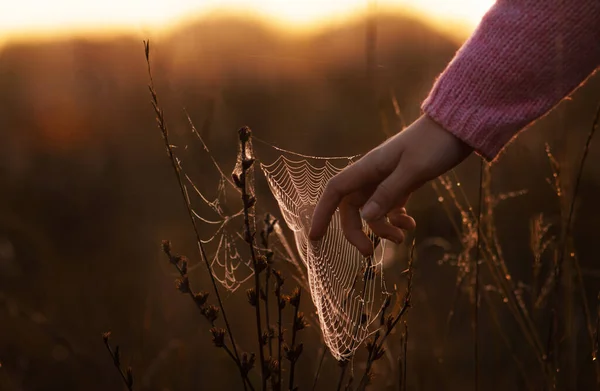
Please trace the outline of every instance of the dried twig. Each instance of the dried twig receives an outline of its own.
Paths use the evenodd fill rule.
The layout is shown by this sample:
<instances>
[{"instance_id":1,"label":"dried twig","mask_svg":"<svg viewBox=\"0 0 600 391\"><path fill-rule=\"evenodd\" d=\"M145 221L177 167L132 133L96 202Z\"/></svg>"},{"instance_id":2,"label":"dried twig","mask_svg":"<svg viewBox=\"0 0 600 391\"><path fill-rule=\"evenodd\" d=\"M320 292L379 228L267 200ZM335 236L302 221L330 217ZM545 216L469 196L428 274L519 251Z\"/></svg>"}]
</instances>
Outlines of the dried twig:
<instances>
[{"instance_id":1,"label":"dried twig","mask_svg":"<svg viewBox=\"0 0 600 391\"><path fill-rule=\"evenodd\" d=\"M260 362L262 390L265 391L267 387L267 374L264 350L265 341L263 337L262 321L261 316L261 292L260 273L266 268L267 264L265 257L259 258L255 246L255 233L252 229L250 219L256 200L249 187L249 175L255 160L252 155L251 146L251 130L247 127L242 127L238 132L240 144L240 159L236 168L232 176L236 185L241 191L244 213L244 239L249 247L254 273L255 287L247 291L250 303L255 309L257 336Z\"/></svg>"},{"instance_id":2,"label":"dried twig","mask_svg":"<svg viewBox=\"0 0 600 391\"><path fill-rule=\"evenodd\" d=\"M282 350L284 341L282 319L283 321L283 310L286 305L286 301L281 289L283 285L285 280L279 271L273 270L273 274L275 278L275 287L274 291L277 302L278 315L277 328L278 326L277 335L277 359L278 363L276 385L275 390L281 390L282 372Z\"/></svg>"},{"instance_id":3,"label":"dried twig","mask_svg":"<svg viewBox=\"0 0 600 391\"><path fill-rule=\"evenodd\" d=\"M301 291L298 286L294 291L291 296L287 297L287 300L294 309L294 315L292 329L292 335L291 346L284 346L285 354L290 363L289 388L290 391L295 390L294 381L296 364L303 351L303 344L301 343L297 344L297 333L307 327L307 324L302 313L299 311L301 295Z\"/></svg>"},{"instance_id":4,"label":"dried twig","mask_svg":"<svg viewBox=\"0 0 600 391\"><path fill-rule=\"evenodd\" d=\"M407 288L404 299L403 305L396 315L391 314L386 318L385 325L385 332L381 336L381 330L376 331L373 338L369 339L366 344L368 354L365 371L358 386L357 390L364 390L369 383L373 374L372 373L372 364L383 356L385 352L383 345L387 338L391 333L402 318L411 305L413 274L413 267L415 244L413 241L408 262L407 275Z\"/></svg>"},{"instance_id":5,"label":"dried twig","mask_svg":"<svg viewBox=\"0 0 600 391\"><path fill-rule=\"evenodd\" d=\"M315 375L312 388L312 391L315 391L317 386L320 375L324 360L326 354L328 350L325 344L322 349L323 349Z\"/></svg>"},{"instance_id":6,"label":"dried twig","mask_svg":"<svg viewBox=\"0 0 600 391\"><path fill-rule=\"evenodd\" d=\"M338 362L339 366L341 367L340 376L338 382L337 388L336 389L337 391L341 391L342 386L345 376L346 371L349 364L349 360L345 359L342 359L344 360Z\"/></svg>"},{"instance_id":7,"label":"dried twig","mask_svg":"<svg viewBox=\"0 0 600 391\"><path fill-rule=\"evenodd\" d=\"M267 264L267 268L265 278L265 286L264 295L261 295L265 303L265 318L267 327L269 356L273 358L273 345L272 341L274 336L274 332L271 326L270 320L269 301L269 295L270 277L272 273L272 266L274 254L269 248L269 239L274 230L275 224L278 222L271 215L267 213L264 220L265 227L261 232L261 239L265 254L265 259Z\"/></svg>"},{"instance_id":8,"label":"dried twig","mask_svg":"<svg viewBox=\"0 0 600 391\"><path fill-rule=\"evenodd\" d=\"M479 323L480 279L480 266L480 240L482 233L482 214L484 198L483 196L484 190L483 182L484 170L484 161L480 159L479 195L477 218L477 235L475 251L474 295L473 325L474 341L473 349L474 357L474 387L475 391L479 391Z\"/></svg>"},{"instance_id":9,"label":"dried twig","mask_svg":"<svg viewBox=\"0 0 600 391\"><path fill-rule=\"evenodd\" d=\"M150 45L149 41L144 41L145 55L149 79L149 83L148 87L151 95L151 102L155 112L156 116L157 125L162 135L170 162L175 173L178 184L195 234L200 256L203 261L210 276L213 288L226 328L232 347L236 363L240 371L245 390L246 389L247 377L243 372L240 358L233 334L220 296L215 277L201 240L199 232L189 198L187 190L182 177L181 168L180 164L174 153L173 146L170 141L168 128L165 119L164 112L159 104L157 94L155 90L151 69L150 60Z\"/></svg>"},{"instance_id":10,"label":"dried twig","mask_svg":"<svg viewBox=\"0 0 600 391\"><path fill-rule=\"evenodd\" d=\"M244 387L248 387L252 390L255 390L247 376L248 371L243 368L240 361L239 363L234 354L227 344L225 338L226 330L215 326L215 322L218 318L219 308L213 305L208 305L207 301L209 293L204 291L196 292L192 289L187 272L188 270L188 261L184 256L174 255L171 249L171 243L166 240L162 242L162 248L170 262L177 270L182 278L176 280L176 286L179 291L184 294L188 294L205 318L211 326L210 331L212 335L213 344L217 347L223 349L234 362L243 375Z\"/></svg>"},{"instance_id":11,"label":"dried twig","mask_svg":"<svg viewBox=\"0 0 600 391\"><path fill-rule=\"evenodd\" d=\"M129 391L133 391L134 390L133 386L134 382L133 374L131 366L128 366L124 372L122 368L121 363L120 350L118 345L113 349L110 344L110 340L111 332L106 332L102 334L104 344L112 359L115 367L116 367L124 383Z\"/></svg>"}]
</instances>

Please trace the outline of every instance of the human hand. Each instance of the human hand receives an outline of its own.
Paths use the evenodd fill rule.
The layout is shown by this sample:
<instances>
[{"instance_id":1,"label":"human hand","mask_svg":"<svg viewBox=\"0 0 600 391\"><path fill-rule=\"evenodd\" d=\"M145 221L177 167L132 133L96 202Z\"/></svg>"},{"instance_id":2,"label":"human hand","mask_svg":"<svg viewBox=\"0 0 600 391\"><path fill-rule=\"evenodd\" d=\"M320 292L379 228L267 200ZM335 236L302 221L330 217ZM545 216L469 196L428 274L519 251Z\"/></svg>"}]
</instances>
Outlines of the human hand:
<instances>
[{"instance_id":1,"label":"human hand","mask_svg":"<svg viewBox=\"0 0 600 391\"><path fill-rule=\"evenodd\" d=\"M445 173L460 163L472 152L472 148L446 130L430 118L424 115L404 130L369 152L355 163L347 167L329 181L315 209L309 236L311 240L318 240L323 237L335 211L339 207L343 232L347 240L366 256L373 254L373 244L363 230L361 217L365 220L373 232L380 237L399 243L404 240L404 230L415 229L415 220L406 213L405 205L411 193L428 181Z\"/></svg>"}]
</instances>

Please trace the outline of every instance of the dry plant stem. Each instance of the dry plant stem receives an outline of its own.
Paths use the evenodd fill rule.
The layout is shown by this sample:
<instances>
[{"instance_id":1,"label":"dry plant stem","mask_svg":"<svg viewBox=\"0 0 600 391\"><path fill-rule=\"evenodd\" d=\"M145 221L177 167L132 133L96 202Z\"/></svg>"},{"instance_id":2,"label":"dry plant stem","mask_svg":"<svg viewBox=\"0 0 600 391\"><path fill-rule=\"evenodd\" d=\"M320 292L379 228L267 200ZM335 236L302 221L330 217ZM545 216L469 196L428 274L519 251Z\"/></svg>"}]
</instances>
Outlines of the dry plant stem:
<instances>
[{"instance_id":1,"label":"dry plant stem","mask_svg":"<svg viewBox=\"0 0 600 391\"><path fill-rule=\"evenodd\" d=\"M562 265L568 248L567 241L571 234L573 218L576 200L578 195L584 167L589 151L592 140L600 120L600 104L599 104L589 133L585 143L582 157L578 168L574 190L570 204L565 230L565 235L562 242L563 248L560 255L559 266ZM592 345L594 345L594 340L592 331L590 311L585 292L579 261L577 257L572 257L578 277L580 287L580 291L583 301L588 331ZM597 385L600 387L600 362L594 358Z\"/></svg>"},{"instance_id":2,"label":"dry plant stem","mask_svg":"<svg viewBox=\"0 0 600 391\"><path fill-rule=\"evenodd\" d=\"M278 364L279 362L278 369L278 379L279 389L281 389L282 369L282 345L283 341L282 318L282 310L278 305ZM280 301L282 300L279 293L278 300Z\"/></svg>"},{"instance_id":3,"label":"dry plant stem","mask_svg":"<svg viewBox=\"0 0 600 391\"><path fill-rule=\"evenodd\" d=\"M551 374L551 383L550 387L555 390L557 389L557 374L559 367L558 356L557 352L558 338L558 333L556 332L558 324L558 320L556 308L552 308L551 313L549 325L549 330L547 342L547 353L546 360L548 361L553 360L554 369Z\"/></svg>"},{"instance_id":4,"label":"dry plant stem","mask_svg":"<svg viewBox=\"0 0 600 391\"><path fill-rule=\"evenodd\" d=\"M479 218L481 229L479 230L478 241L481 244L479 252L483 250L483 258L487 257L486 263L493 279L497 286L501 291L504 297L508 299L508 306L531 346L536 350L536 356L546 380L550 385L553 381L554 372L544 357L545 353L538 331L533 320L521 299L516 296L517 288L512 279L505 261L497 233L495 220L493 196L491 192L491 166L486 164L483 179L483 201L488 201L485 204L485 219ZM463 198L467 199L463 191Z\"/></svg>"},{"instance_id":5,"label":"dry plant stem","mask_svg":"<svg viewBox=\"0 0 600 391\"><path fill-rule=\"evenodd\" d=\"M596 320L594 335L593 354L593 359L598 362L598 355L600 348L600 292L597 297Z\"/></svg>"},{"instance_id":6,"label":"dry plant stem","mask_svg":"<svg viewBox=\"0 0 600 391\"><path fill-rule=\"evenodd\" d=\"M480 247L491 275L496 285L501 291L504 297L508 300L507 304L510 310L521 329L527 341L536 352L536 357L544 374L550 383L552 371L548 366L546 360L544 360L545 350L540 337L531 318L520 306L514 294L516 288L510 285L508 280L504 277L508 274L508 270L503 259L494 255L492 244L498 249L497 240L489 240L485 235L480 238ZM462 213L466 213L453 190L450 188L446 188L456 208ZM494 226L493 211L493 207L489 204L485 223ZM468 200L461 187L461 194L467 205L472 218L474 221L476 217L469 205ZM459 238L461 234L460 229L455 225ZM488 178L484 183L490 182ZM448 216L452 219L452 215Z\"/></svg>"},{"instance_id":7,"label":"dry plant stem","mask_svg":"<svg viewBox=\"0 0 600 391\"><path fill-rule=\"evenodd\" d=\"M273 351L271 334L271 330L269 312L269 296L268 291L269 283L269 279L271 272L271 266L267 266L265 280L265 316L266 324L268 331L268 342L269 356L273 358Z\"/></svg>"},{"instance_id":8,"label":"dry plant stem","mask_svg":"<svg viewBox=\"0 0 600 391\"><path fill-rule=\"evenodd\" d=\"M521 329L525 338L536 353L536 358L545 377L548 382L552 382L553 371L545 358L545 350L542 343L541 338L531 316L519 303L515 295L515 287L510 285L505 277L508 273L503 259L498 257L494 262L495 257L493 249L489 247L489 242L484 235L481 239L482 247L486 257L485 262L496 285L500 290L504 298L508 300L507 305ZM487 212L485 224L494 225L493 214Z\"/></svg>"},{"instance_id":9,"label":"dry plant stem","mask_svg":"<svg viewBox=\"0 0 600 391\"><path fill-rule=\"evenodd\" d=\"M403 369L399 370L403 373L402 374L401 391L406 391L407 389L407 359L408 333L408 325L406 321L404 322L405 330L403 341Z\"/></svg>"},{"instance_id":10,"label":"dry plant stem","mask_svg":"<svg viewBox=\"0 0 600 391\"><path fill-rule=\"evenodd\" d=\"M112 360L122 379L125 385L129 391L133 391L133 376L132 372L131 367L127 367L127 373L123 372L120 362L120 355L118 346L113 350L109 342L110 332L103 333L103 340L106 348L110 355Z\"/></svg>"},{"instance_id":11,"label":"dry plant stem","mask_svg":"<svg viewBox=\"0 0 600 391\"><path fill-rule=\"evenodd\" d=\"M298 319L299 311L299 301L301 297L301 291L298 287L298 302L296 306L295 304L292 332L291 351L296 351L296 346L297 332L298 330L296 326L296 319ZM289 390L292 391L294 390L294 380L296 363L298 359L294 352L294 359L290 361Z\"/></svg>"},{"instance_id":12,"label":"dry plant stem","mask_svg":"<svg viewBox=\"0 0 600 391\"><path fill-rule=\"evenodd\" d=\"M558 260L555 266L555 279L553 320L550 326L553 335L552 339L557 340L559 336L555 335L558 331L558 319L556 313L557 302L560 289L560 284L564 261L569 247L569 239L571 235L575 205L579 191L581 181L585 164L589 151L591 143L600 119L600 104L596 112L591 128L585 143L583 153L579 165L576 176L575 184L569 207L567 216L561 236L561 246L558 256ZM559 347L558 343L554 343L554 351L550 352L550 337L547 349L549 357L552 352L555 362L559 362ZM596 361L595 366L597 378L597 384L600 385L600 367ZM576 269L580 269L578 259L574 257L573 259ZM579 289L584 289L582 284ZM587 312L590 312L588 307Z\"/></svg>"},{"instance_id":13,"label":"dry plant stem","mask_svg":"<svg viewBox=\"0 0 600 391\"><path fill-rule=\"evenodd\" d=\"M271 333L271 326L270 322L269 309L269 288L270 276L272 272L271 261L268 257L272 257L273 253L269 249L269 238L273 230L273 226L277 221L271 221L271 218L269 214L265 218L265 228L261 235L263 247L267 254L267 266L265 280L265 293L264 297L265 305L265 316L266 324L268 331L268 343L269 355L272 359L273 355L273 351Z\"/></svg>"},{"instance_id":14,"label":"dry plant stem","mask_svg":"<svg viewBox=\"0 0 600 391\"><path fill-rule=\"evenodd\" d=\"M240 371L245 389L247 379L241 366L238 352L234 337L223 305L213 272L209 262L203 245L202 244L199 232L190 203L186 188L182 180L181 169L177 159L174 154L172 144L170 143L168 130L164 116L164 111L160 108L154 86L149 57L150 51L149 41L144 41L145 50L145 54L149 79L149 88L152 98L151 102L156 114L157 124L162 134L170 161L174 170L181 193L184 200L187 212L194 230L201 257L204 262L211 279L212 286L226 327L227 333L231 342L236 363Z\"/></svg>"},{"instance_id":15,"label":"dry plant stem","mask_svg":"<svg viewBox=\"0 0 600 391\"><path fill-rule=\"evenodd\" d=\"M574 262L579 283L580 287L580 294L584 309L584 313L586 320L586 326L590 340L592 348L592 359L594 362L596 373L596 379L597 385L600 389L600 362L596 356L595 351L595 341L594 330L592 324L592 319L588 301L587 297L585 293L583 277L578 259Z\"/></svg>"},{"instance_id":16,"label":"dry plant stem","mask_svg":"<svg viewBox=\"0 0 600 391\"><path fill-rule=\"evenodd\" d=\"M396 316L390 315L390 320L386 327L385 333L380 337L379 330L375 335L373 342L372 348L370 349L366 363L366 369L356 390L364 390L368 384L371 373L372 365L377 358L375 356L377 352L382 351L384 342L394 329L411 305L413 271L413 269L415 242L413 241L408 262L407 277L407 288L403 305Z\"/></svg>"},{"instance_id":17,"label":"dry plant stem","mask_svg":"<svg viewBox=\"0 0 600 391\"><path fill-rule=\"evenodd\" d=\"M569 207L568 215L565 226L565 233L562 242L563 247L559 259L559 267L564 260L565 254L567 250L567 240L570 235L572 228L572 223L577 196L578 194L583 173L584 166L588 155L591 143L600 119L600 106L599 104L591 128L585 143L582 157L579 166L576 177L575 185L571 201Z\"/></svg>"},{"instance_id":18,"label":"dry plant stem","mask_svg":"<svg viewBox=\"0 0 600 391\"><path fill-rule=\"evenodd\" d=\"M342 368L341 367L340 376L338 382L337 388L336 389L337 391L341 391L342 386L345 375L348 365L348 361L345 361L340 364Z\"/></svg>"},{"instance_id":19,"label":"dry plant stem","mask_svg":"<svg viewBox=\"0 0 600 391\"><path fill-rule=\"evenodd\" d=\"M354 378L352 371L349 376L349 377L348 381L344 390L347 391L351 391L352 389Z\"/></svg>"},{"instance_id":20,"label":"dry plant stem","mask_svg":"<svg viewBox=\"0 0 600 391\"><path fill-rule=\"evenodd\" d=\"M238 362L234 354L224 341L221 347L236 364L241 372L244 383L244 389L250 388L251 391L254 391L254 388L247 376L244 372L241 366ZM180 265L176 263L172 263L176 268L182 278L187 278L187 273ZM188 279L188 286L187 293L194 303L196 303L196 295L190 285ZM211 327L215 327L215 323L214 320L209 320ZM171 257L171 254L167 254L167 256Z\"/></svg>"},{"instance_id":21,"label":"dry plant stem","mask_svg":"<svg viewBox=\"0 0 600 391\"><path fill-rule=\"evenodd\" d=\"M534 349L542 370L545 376L549 376L549 371L543 358L544 350L535 331L531 318L521 311L513 295L508 293L515 292L512 288L508 287L499 266L500 261L493 262L494 256L487 237L485 235L480 238L482 244L481 249L484 250L483 257L497 286L508 300L508 306L522 330L525 337L529 343ZM529 385L529 389L531 389L531 383L528 379L523 365L517 358L508 338L497 320L497 315L493 309L493 302L486 294L485 298L496 319L495 324L507 347L511 352L514 360ZM456 223L453 218L447 202L443 202L443 206L446 213L455 230L458 237L461 237L461 229ZM493 205L490 203L487 210L485 224L489 226L494 226L493 216ZM458 210L463 212L464 210L452 189L446 188L451 199ZM453 309L456 305L456 301L463 278L459 276L459 279L456 284L457 288L453 302ZM440 189L436 183L432 182L432 186L438 195L443 195ZM463 197L468 206L468 200L463 193ZM448 327L453 312L448 317ZM486 194L485 199L490 198L491 194ZM489 193L489 188L483 187ZM547 377L545 378L550 382L552 381ZM489 178L484 183L489 182ZM498 243L494 239L493 243ZM493 232L492 237L496 234Z\"/></svg>"},{"instance_id":22,"label":"dry plant stem","mask_svg":"<svg viewBox=\"0 0 600 391\"><path fill-rule=\"evenodd\" d=\"M374 361L374 354L377 348L380 335L377 331L373 340L372 346L367 358L366 367L365 371L357 388L357 390L365 390L371 379L372 372L371 374L372 365Z\"/></svg>"},{"instance_id":23,"label":"dry plant stem","mask_svg":"<svg viewBox=\"0 0 600 391\"><path fill-rule=\"evenodd\" d=\"M524 366L511 344L511 339L507 336L501 323L499 319L498 314L494 309L492 300L489 296L489 292L484 292L483 297L487 304L490 309L490 314L493 322L507 348L510 352L514 362L517 367L518 367L522 377L526 384L528 390L532 390L536 389L532 386L532 383Z\"/></svg>"},{"instance_id":24,"label":"dry plant stem","mask_svg":"<svg viewBox=\"0 0 600 391\"><path fill-rule=\"evenodd\" d=\"M327 348L325 344L323 347L323 352L321 355L318 366L316 371L314 380L313 382L312 391L315 391L317 386L325 356L327 352Z\"/></svg>"},{"instance_id":25,"label":"dry plant stem","mask_svg":"<svg viewBox=\"0 0 600 391\"><path fill-rule=\"evenodd\" d=\"M246 148L250 138L250 129L246 127L239 130L241 147L241 163L242 169L240 176L242 198L244 214L245 239L249 246L254 271L255 289L258 298L254 307L255 309L257 336L260 362L262 391L266 390L267 380L265 368L265 361L263 345L261 316L260 305L260 294L261 290L260 281L260 273L258 269L258 259L255 248L254 241L254 233L251 228L250 221L250 213L253 206L254 200L252 195L248 194L247 179L248 181L248 172L252 165L253 159L247 155Z\"/></svg>"},{"instance_id":26,"label":"dry plant stem","mask_svg":"<svg viewBox=\"0 0 600 391\"><path fill-rule=\"evenodd\" d=\"M396 116L400 122L400 126L401 130L404 130L407 126L406 120L405 119L401 111L395 94L392 88L390 88L390 93L394 110L394 112Z\"/></svg>"},{"instance_id":27,"label":"dry plant stem","mask_svg":"<svg viewBox=\"0 0 600 391\"><path fill-rule=\"evenodd\" d=\"M473 322L474 344L473 349L475 370L474 373L474 389L479 391L479 308L480 290L479 286L480 282L479 267L481 227L482 215L482 205L484 201L483 196L483 183L484 161L480 160L479 193L477 223L477 238L475 250L475 268L474 297L475 295L474 303Z\"/></svg>"},{"instance_id":28,"label":"dry plant stem","mask_svg":"<svg viewBox=\"0 0 600 391\"><path fill-rule=\"evenodd\" d=\"M277 300L278 319L277 324L278 329L277 332L277 353L278 357L277 380L277 390L281 390L282 382L282 345L284 341L283 334L283 328L282 324L283 316L283 309L286 303L282 296L281 288L284 281L280 274L277 274L275 289L275 296ZM279 272L273 271L274 274Z\"/></svg>"},{"instance_id":29,"label":"dry plant stem","mask_svg":"<svg viewBox=\"0 0 600 391\"><path fill-rule=\"evenodd\" d=\"M398 358L397 365L398 363L398 391L403 391L403 375L404 377L403 368L402 358L401 354Z\"/></svg>"}]
</instances>

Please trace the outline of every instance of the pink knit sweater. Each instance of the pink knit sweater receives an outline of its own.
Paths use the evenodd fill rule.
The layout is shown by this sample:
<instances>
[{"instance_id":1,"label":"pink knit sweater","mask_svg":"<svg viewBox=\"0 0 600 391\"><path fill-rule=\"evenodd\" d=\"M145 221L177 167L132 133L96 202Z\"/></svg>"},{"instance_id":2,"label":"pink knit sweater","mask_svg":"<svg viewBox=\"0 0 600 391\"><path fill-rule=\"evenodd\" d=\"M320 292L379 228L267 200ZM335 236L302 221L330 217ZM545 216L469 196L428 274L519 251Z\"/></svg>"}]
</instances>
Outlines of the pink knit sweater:
<instances>
[{"instance_id":1,"label":"pink knit sweater","mask_svg":"<svg viewBox=\"0 0 600 391\"><path fill-rule=\"evenodd\" d=\"M446 129L471 146L488 160L493 160L506 144L522 129L546 113L581 84L600 64L600 0L499 0L487 13L474 33L462 47L439 78L422 106L423 111Z\"/></svg>"}]
</instances>

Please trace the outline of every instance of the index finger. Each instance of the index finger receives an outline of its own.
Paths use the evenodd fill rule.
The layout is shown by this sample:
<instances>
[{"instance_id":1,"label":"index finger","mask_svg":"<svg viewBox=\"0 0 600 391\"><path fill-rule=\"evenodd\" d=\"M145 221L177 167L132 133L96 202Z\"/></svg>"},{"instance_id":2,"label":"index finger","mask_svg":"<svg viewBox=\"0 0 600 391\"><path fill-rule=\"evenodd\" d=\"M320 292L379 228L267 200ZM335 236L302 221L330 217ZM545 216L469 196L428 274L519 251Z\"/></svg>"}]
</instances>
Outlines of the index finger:
<instances>
[{"instance_id":1,"label":"index finger","mask_svg":"<svg viewBox=\"0 0 600 391\"><path fill-rule=\"evenodd\" d=\"M347 167L337 175L330 179L314 210L311 228L309 234L310 240L319 240L325 233L333 215L341 202L343 197L359 189L374 180L374 175L367 169L363 159Z\"/></svg>"}]
</instances>

